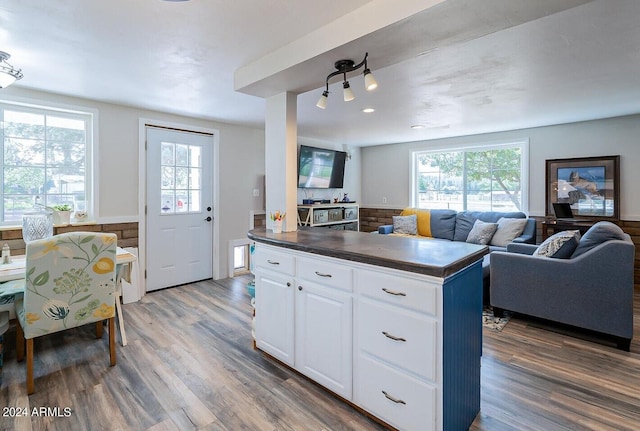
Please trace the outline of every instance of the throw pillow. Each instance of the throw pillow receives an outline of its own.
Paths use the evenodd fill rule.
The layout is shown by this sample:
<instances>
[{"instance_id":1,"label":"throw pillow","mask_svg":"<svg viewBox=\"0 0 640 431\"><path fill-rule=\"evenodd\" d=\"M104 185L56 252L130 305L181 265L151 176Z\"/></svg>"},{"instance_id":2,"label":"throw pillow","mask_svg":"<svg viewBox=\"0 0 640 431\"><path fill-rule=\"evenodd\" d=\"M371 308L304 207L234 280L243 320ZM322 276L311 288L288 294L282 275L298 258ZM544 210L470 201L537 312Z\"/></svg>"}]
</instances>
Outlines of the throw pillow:
<instances>
[{"instance_id":1,"label":"throw pillow","mask_svg":"<svg viewBox=\"0 0 640 431\"><path fill-rule=\"evenodd\" d=\"M533 253L534 256L541 256L545 257L566 259L571 257L578 244L580 238L580 234L578 230L573 230L569 231L565 231L559 232L546 239Z\"/></svg>"},{"instance_id":2,"label":"throw pillow","mask_svg":"<svg viewBox=\"0 0 640 431\"><path fill-rule=\"evenodd\" d=\"M408 216L392 216L393 222L393 229L394 233L417 235L417 217L415 214Z\"/></svg>"},{"instance_id":3,"label":"throw pillow","mask_svg":"<svg viewBox=\"0 0 640 431\"><path fill-rule=\"evenodd\" d=\"M571 257L574 258L583 254L600 244L610 240L625 240L627 237L623 230L618 226L611 222L605 221L600 221L593 225L583 236L580 240L578 245Z\"/></svg>"},{"instance_id":4,"label":"throw pillow","mask_svg":"<svg viewBox=\"0 0 640 431\"><path fill-rule=\"evenodd\" d=\"M428 237L432 237L430 226L430 218L431 214L429 209L405 208L400 214L400 216L409 216L414 215L416 216L417 230L417 234L421 236Z\"/></svg>"},{"instance_id":5,"label":"throw pillow","mask_svg":"<svg viewBox=\"0 0 640 431\"><path fill-rule=\"evenodd\" d=\"M490 223L484 222L480 220L476 220L465 242L482 245L487 245L490 241L497 229L498 225L497 223Z\"/></svg>"},{"instance_id":6,"label":"throw pillow","mask_svg":"<svg viewBox=\"0 0 640 431\"><path fill-rule=\"evenodd\" d=\"M527 219L515 218L507 218L503 217L498 220L498 225L497 230L490 241L490 245L504 247L514 239L522 234L527 223Z\"/></svg>"}]
</instances>

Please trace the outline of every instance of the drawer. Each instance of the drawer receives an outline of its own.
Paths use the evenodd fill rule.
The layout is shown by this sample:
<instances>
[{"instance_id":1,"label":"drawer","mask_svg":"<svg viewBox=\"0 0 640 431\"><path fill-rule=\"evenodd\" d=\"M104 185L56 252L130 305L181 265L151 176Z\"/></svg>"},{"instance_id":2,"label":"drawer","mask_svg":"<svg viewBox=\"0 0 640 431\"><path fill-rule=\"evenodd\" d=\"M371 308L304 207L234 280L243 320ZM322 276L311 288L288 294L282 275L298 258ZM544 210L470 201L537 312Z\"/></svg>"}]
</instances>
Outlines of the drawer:
<instances>
[{"instance_id":1,"label":"drawer","mask_svg":"<svg viewBox=\"0 0 640 431\"><path fill-rule=\"evenodd\" d=\"M343 220L343 212L342 208L337 208L339 209L330 209L328 215L329 222L330 221L339 221Z\"/></svg>"},{"instance_id":2,"label":"drawer","mask_svg":"<svg viewBox=\"0 0 640 431\"><path fill-rule=\"evenodd\" d=\"M325 223L329 221L328 214L329 214L328 210L314 210L313 215L313 223Z\"/></svg>"},{"instance_id":3,"label":"drawer","mask_svg":"<svg viewBox=\"0 0 640 431\"><path fill-rule=\"evenodd\" d=\"M357 367L358 373L355 397L356 404L398 429L411 430L431 431L437 428L438 421L442 421L437 410L437 387L420 381L409 376L372 358L362 355L357 358Z\"/></svg>"},{"instance_id":4,"label":"drawer","mask_svg":"<svg viewBox=\"0 0 640 431\"><path fill-rule=\"evenodd\" d=\"M297 271L298 277L310 281L348 291L352 291L352 282L353 272L351 268L340 264L320 259L315 259L299 258L297 262Z\"/></svg>"},{"instance_id":5,"label":"drawer","mask_svg":"<svg viewBox=\"0 0 640 431\"><path fill-rule=\"evenodd\" d=\"M381 303L363 299L359 302L356 319L358 327L358 345L360 350L364 351L426 379L437 382L437 364L438 360L437 347L437 334L438 324L436 320L427 316L390 306Z\"/></svg>"},{"instance_id":6,"label":"drawer","mask_svg":"<svg viewBox=\"0 0 640 431\"><path fill-rule=\"evenodd\" d=\"M279 272L280 273L290 275L295 275L295 260L294 256L267 248L263 246L257 245L253 258L256 267Z\"/></svg>"},{"instance_id":7,"label":"drawer","mask_svg":"<svg viewBox=\"0 0 640 431\"><path fill-rule=\"evenodd\" d=\"M358 217L358 209L356 208L345 208L344 211L344 219L349 220L356 220Z\"/></svg>"},{"instance_id":8,"label":"drawer","mask_svg":"<svg viewBox=\"0 0 640 431\"><path fill-rule=\"evenodd\" d=\"M430 314L434 316L438 316L439 304L439 293L441 290L441 286L434 282L426 280L421 280L393 274L375 271L359 271L357 274L357 289L360 294L364 296L376 299L399 306Z\"/></svg>"}]
</instances>

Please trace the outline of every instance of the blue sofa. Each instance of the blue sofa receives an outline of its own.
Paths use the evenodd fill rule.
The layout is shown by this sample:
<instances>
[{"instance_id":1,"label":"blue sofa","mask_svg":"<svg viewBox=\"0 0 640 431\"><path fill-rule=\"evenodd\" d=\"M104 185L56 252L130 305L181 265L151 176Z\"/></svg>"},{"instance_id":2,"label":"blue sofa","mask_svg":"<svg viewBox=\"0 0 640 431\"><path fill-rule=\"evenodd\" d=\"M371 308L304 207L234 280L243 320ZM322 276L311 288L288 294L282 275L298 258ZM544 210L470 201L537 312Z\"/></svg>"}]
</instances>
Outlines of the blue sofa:
<instances>
[{"instance_id":1,"label":"blue sofa","mask_svg":"<svg viewBox=\"0 0 640 431\"><path fill-rule=\"evenodd\" d=\"M496 315L500 315L504 309L612 336L618 348L628 351L633 334L634 255L635 248L630 236L616 225L609 222L597 222L579 240L575 240L575 250L564 250L563 259L538 255L537 246L525 244L508 244L506 252L495 252L491 254L490 283L490 301Z\"/></svg>"},{"instance_id":2,"label":"blue sofa","mask_svg":"<svg viewBox=\"0 0 640 431\"><path fill-rule=\"evenodd\" d=\"M473 227L476 220L478 220L489 223L496 223L502 218L528 218L523 212L506 212L458 211L447 209L432 209L428 210L429 214L430 230L431 238L443 239L455 241L466 241L470 232ZM513 242L520 243L535 244L536 236L536 223L535 219L528 219L521 235L513 239ZM378 228L378 233L383 234L390 234L394 233L394 229L393 225L383 225ZM489 244L490 251L505 251L507 246ZM420 211L412 208L407 208L400 215ZM420 232L420 217L418 217L418 229Z\"/></svg>"},{"instance_id":3,"label":"blue sofa","mask_svg":"<svg viewBox=\"0 0 640 431\"><path fill-rule=\"evenodd\" d=\"M447 209L420 210L413 208L406 208L400 215L405 215L422 211L428 211L428 229L422 229L422 233L427 230L429 238L435 238L443 240L460 241L466 241L477 219L489 223L496 223L502 218L510 218L527 219L523 232L518 236L512 239L512 243L531 244L536 244L536 220L529 218L522 212L504 212L458 211ZM489 248L492 253L485 256L483 260L483 304L490 305L490 273L491 255L495 251L506 251L506 244L497 245L489 243ZM378 228L378 234L394 234L394 225L383 225ZM420 233L420 222L425 222L425 218L421 218L418 214L418 229ZM416 238L422 235L415 235Z\"/></svg>"}]
</instances>

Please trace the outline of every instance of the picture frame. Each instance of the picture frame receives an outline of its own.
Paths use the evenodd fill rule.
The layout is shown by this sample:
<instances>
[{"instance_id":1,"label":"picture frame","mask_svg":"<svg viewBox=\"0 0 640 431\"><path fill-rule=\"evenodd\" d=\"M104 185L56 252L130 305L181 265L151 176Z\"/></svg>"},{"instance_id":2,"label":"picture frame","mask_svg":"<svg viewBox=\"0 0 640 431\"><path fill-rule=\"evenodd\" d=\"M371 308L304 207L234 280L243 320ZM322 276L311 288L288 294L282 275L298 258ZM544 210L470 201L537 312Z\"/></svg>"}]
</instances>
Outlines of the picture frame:
<instances>
[{"instance_id":1,"label":"picture frame","mask_svg":"<svg viewBox=\"0 0 640 431\"><path fill-rule=\"evenodd\" d=\"M569 203L574 217L579 218L597 220L619 220L620 214L620 194L619 190L620 178L619 166L620 155L612 156L572 158L546 160L546 203L545 214L549 217L555 217L552 203L561 202Z\"/></svg>"}]
</instances>

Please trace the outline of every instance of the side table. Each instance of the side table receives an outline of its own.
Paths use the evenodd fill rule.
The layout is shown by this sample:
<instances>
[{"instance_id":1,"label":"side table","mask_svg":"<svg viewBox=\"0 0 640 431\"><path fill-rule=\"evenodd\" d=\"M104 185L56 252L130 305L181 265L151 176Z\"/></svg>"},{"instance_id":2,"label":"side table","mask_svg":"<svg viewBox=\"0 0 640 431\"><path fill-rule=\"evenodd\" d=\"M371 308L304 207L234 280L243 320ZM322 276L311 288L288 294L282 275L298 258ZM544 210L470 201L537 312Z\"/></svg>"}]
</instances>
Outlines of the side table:
<instances>
[{"instance_id":1,"label":"side table","mask_svg":"<svg viewBox=\"0 0 640 431\"><path fill-rule=\"evenodd\" d=\"M551 235L561 231L568 230L579 230L582 236L596 221L592 220L563 220L559 219L557 220L545 220L541 222L542 236L542 240L544 241L550 236L549 231L551 231Z\"/></svg>"}]
</instances>

